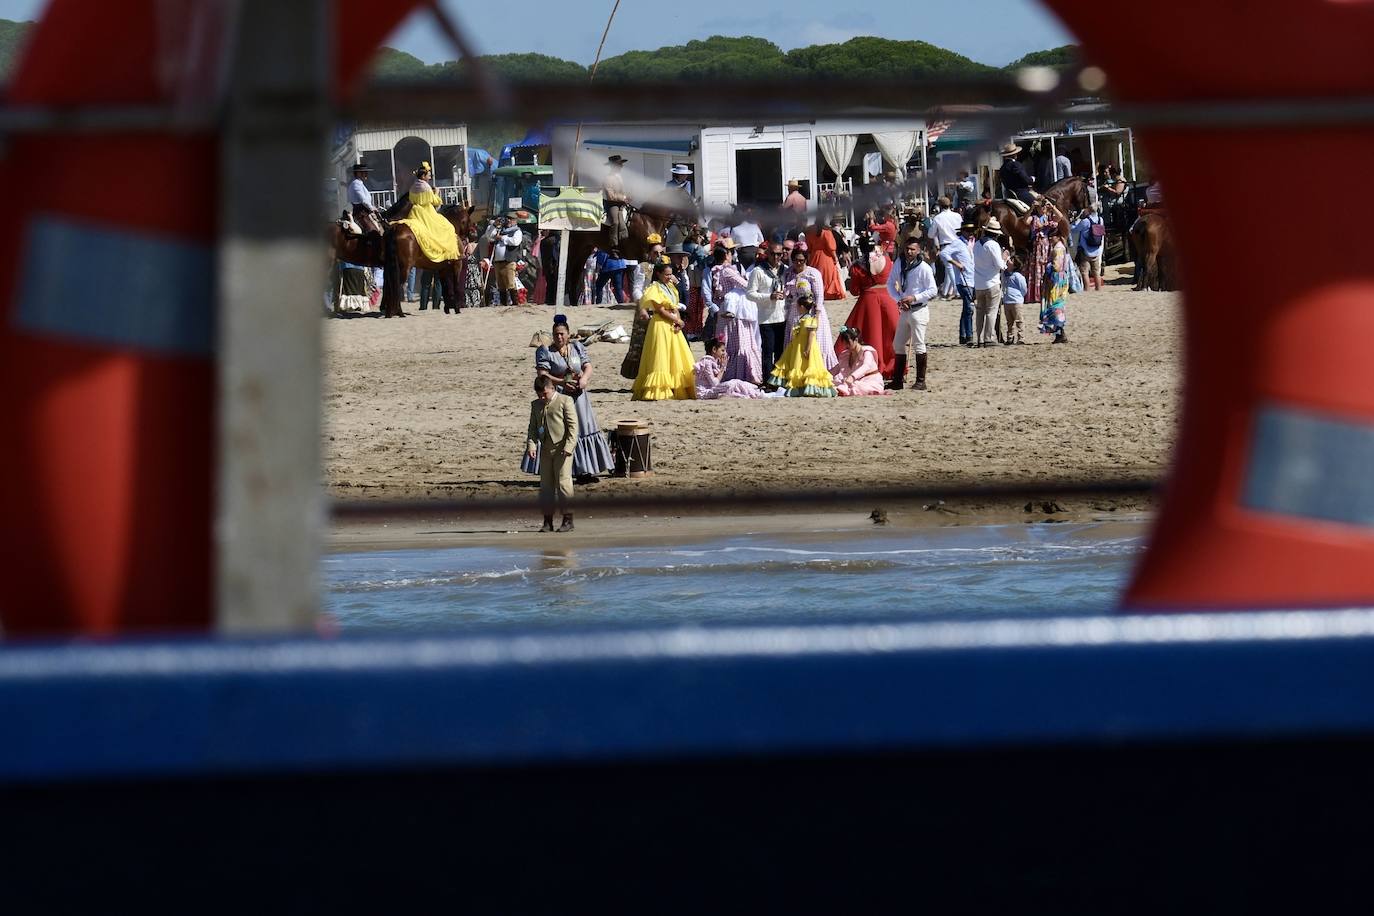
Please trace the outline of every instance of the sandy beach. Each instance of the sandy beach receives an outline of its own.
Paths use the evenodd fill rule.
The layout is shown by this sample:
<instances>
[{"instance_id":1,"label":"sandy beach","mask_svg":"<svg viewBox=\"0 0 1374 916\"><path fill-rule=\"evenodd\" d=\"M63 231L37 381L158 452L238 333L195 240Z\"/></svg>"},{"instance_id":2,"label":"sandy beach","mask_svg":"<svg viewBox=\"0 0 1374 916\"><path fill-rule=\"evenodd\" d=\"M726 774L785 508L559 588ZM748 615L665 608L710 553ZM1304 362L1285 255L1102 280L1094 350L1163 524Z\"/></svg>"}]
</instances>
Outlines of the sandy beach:
<instances>
[{"instance_id":1,"label":"sandy beach","mask_svg":"<svg viewBox=\"0 0 1374 916\"><path fill-rule=\"evenodd\" d=\"M959 303L940 301L932 305L929 391L852 399L782 399L634 403L618 370L627 346L602 342L589 347L595 372L589 393L603 430L630 416L653 423L653 475L639 479L606 479L578 491L604 498L651 495L682 497L667 510L674 516L691 514L692 494L753 493L765 488L793 493L802 488L1108 481L1159 477L1168 463L1180 382L1178 294L1132 291L1128 267L1111 267L1106 289L1069 298L1069 345L1052 345L1028 324L1029 346L970 349L956 346ZM322 451L327 492L335 499L467 499L534 496L537 480L518 469L534 375L530 335L550 325L553 306L489 307L454 316L426 310L402 319L326 319L323 326L327 363ZM1021 505L962 506L932 515L911 506L912 516L939 517L944 524L1018 517ZM1148 499L1083 500L1065 507L1070 515L1149 510ZM631 309L566 308L574 328L614 320L630 327ZM495 537L524 524L523 518L448 525L450 535ZM452 519L436 516L397 523L398 532L442 531ZM839 328L854 301L827 302L832 327ZM336 528L336 539L361 528L380 534L375 525L345 524Z\"/></svg>"}]
</instances>

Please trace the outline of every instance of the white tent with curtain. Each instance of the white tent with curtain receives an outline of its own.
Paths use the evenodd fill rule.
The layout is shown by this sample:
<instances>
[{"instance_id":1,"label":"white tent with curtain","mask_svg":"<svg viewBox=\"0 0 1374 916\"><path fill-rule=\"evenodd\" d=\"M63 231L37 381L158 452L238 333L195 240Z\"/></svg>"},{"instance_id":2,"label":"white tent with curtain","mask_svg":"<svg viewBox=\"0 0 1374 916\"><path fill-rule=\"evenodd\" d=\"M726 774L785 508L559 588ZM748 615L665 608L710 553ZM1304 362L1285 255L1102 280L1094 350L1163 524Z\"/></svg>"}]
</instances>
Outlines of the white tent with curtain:
<instances>
[{"instance_id":1,"label":"white tent with curtain","mask_svg":"<svg viewBox=\"0 0 1374 916\"><path fill-rule=\"evenodd\" d=\"M895 131L873 132L872 137L884 159L901 175L906 175L906 166L917 150L922 132L914 130Z\"/></svg>"}]
</instances>

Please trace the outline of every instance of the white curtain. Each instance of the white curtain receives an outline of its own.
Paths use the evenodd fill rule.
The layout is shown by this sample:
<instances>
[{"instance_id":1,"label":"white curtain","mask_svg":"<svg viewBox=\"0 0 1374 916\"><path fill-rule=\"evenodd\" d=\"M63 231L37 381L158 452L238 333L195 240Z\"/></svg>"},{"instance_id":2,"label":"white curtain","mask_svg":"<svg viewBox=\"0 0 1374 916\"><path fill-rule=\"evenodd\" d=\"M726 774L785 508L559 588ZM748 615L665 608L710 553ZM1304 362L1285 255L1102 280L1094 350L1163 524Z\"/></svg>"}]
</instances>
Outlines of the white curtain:
<instances>
[{"instance_id":1,"label":"white curtain","mask_svg":"<svg viewBox=\"0 0 1374 916\"><path fill-rule=\"evenodd\" d=\"M919 131L889 131L872 133L875 143L886 161L897 170L899 174L905 174L906 165L913 155L919 143Z\"/></svg>"},{"instance_id":2,"label":"white curtain","mask_svg":"<svg viewBox=\"0 0 1374 916\"><path fill-rule=\"evenodd\" d=\"M817 144L827 164L837 177L837 180L842 176L850 161L856 148L858 139L857 135L823 135L815 137Z\"/></svg>"}]
</instances>

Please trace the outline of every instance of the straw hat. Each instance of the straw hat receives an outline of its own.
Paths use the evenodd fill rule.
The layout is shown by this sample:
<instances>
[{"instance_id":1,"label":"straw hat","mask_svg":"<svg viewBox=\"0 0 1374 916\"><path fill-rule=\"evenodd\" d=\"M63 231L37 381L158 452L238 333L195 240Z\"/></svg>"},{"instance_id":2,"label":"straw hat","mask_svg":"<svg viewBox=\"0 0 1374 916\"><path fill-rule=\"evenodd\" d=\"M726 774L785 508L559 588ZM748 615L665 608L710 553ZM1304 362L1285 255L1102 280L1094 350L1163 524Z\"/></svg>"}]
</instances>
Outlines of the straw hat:
<instances>
[{"instance_id":1,"label":"straw hat","mask_svg":"<svg viewBox=\"0 0 1374 916\"><path fill-rule=\"evenodd\" d=\"M720 247L728 250L732 250L736 247L732 238L727 236L719 238L716 243L716 247Z\"/></svg>"},{"instance_id":2,"label":"straw hat","mask_svg":"<svg viewBox=\"0 0 1374 916\"><path fill-rule=\"evenodd\" d=\"M674 165L671 170L671 175L689 175L693 174L692 169L687 165L679 163Z\"/></svg>"},{"instance_id":3,"label":"straw hat","mask_svg":"<svg viewBox=\"0 0 1374 916\"><path fill-rule=\"evenodd\" d=\"M985 233L999 235L1003 234L1000 222L996 217L991 217L983 226Z\"/></svg>"},{"instance_id":4,"label":"straw hat","mask_svg":"<svg viewBox=\"0 0 1374 916\"><path fill-rule=\"evenodd\" d=\"M1002 149L1000 154L1004 157L1008 157L1018 155L1023 151L1021 147L1009 141Z\"/></svg>"},{"instance_id":5,"label":"straw hat","mask_svg":"<svg viewBox=\"0 0 1374 916\"><path fill-rule=\"evenodd\" d=\"M800 188L800 183L797 179L792 179L787 182L786 187L789 189L796 190Z\"/></svg>"}]
</instances>

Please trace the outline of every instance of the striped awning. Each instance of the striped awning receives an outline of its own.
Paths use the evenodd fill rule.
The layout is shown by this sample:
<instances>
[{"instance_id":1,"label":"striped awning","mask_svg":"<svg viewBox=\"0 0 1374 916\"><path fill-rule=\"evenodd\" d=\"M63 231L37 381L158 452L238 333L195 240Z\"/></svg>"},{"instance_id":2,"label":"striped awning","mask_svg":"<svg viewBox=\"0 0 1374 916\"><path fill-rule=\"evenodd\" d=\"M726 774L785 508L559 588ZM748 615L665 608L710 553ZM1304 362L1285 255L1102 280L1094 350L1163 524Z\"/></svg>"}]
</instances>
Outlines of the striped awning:
<instances>
[{"instance_id":1,"label":"striped awning","mask_svg":"<svg viewBox=\"0 0 1374 916\"><path fill-rule=\"evenodd\" d=\"M538 224L541 229L583 231L594 231L600 228L604 219L603 199L600 191L571 186L565 187L541 187Z\"/></svg>"}]
</instances>

